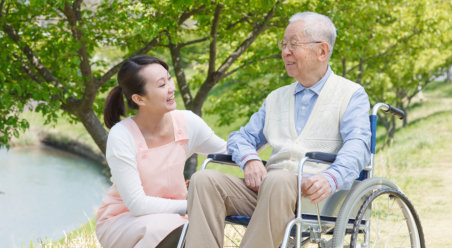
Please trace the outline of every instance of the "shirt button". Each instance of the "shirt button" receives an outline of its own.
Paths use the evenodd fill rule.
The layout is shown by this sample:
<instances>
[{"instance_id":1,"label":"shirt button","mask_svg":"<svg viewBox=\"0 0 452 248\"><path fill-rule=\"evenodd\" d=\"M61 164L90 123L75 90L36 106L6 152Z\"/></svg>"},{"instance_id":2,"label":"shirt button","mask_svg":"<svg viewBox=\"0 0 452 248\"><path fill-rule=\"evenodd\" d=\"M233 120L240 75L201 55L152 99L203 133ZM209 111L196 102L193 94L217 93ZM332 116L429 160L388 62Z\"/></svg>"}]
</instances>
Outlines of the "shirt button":
<instances>
[{"instance_id":1,"label":"shirt button","mask_svg":"<svg viewBox=\"0 0 452 248\"><path fill-rule=\"evenodd\" d=\"M182 130L179 129L178 132L178 134L182 134Z\"/></svg>"}]
</instances>

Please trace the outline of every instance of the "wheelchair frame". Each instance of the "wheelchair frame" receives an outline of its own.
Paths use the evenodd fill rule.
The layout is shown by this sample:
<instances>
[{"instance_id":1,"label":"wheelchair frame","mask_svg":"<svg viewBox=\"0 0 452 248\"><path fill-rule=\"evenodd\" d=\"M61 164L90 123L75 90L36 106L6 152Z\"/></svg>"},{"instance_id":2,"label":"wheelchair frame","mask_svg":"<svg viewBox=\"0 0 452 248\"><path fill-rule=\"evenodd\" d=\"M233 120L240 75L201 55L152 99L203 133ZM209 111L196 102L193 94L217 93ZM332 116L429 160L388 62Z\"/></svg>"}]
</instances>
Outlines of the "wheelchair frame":
<instances>
[{"instance_id":1,"label":"wheelchair frame","mask_svg":"<svg viewBox=\"0 0 452 248\"><path fill-rule=\"evenodd\" d=\"M393 182L384 178L373 178L373 174L376 140L377 112L381 109L402 119L406 116L404 112L390 105L378 102L373 108L370 116L371 132L371 154L370 163L362 172L349 191L339 191L316 205L311 204L309 200L302 197L301 190L304 163L310 162L331 164L335 159L337 155L319 152L310 152L299 162L298 171L298 187L296 217L287 224L281 247L295 247L299 248L309 243L314 243L321 247L371 247L372 224L372 205L386 195L390 201L394 201L396 206L400 207L408 232L411 247L426 247L421 224L418 216L413 206L408 199ZM231 165L236 165L232 160L230 155L218 154L212 154L202 163L201 170L205 169L210 162ZM236 216L226 216L226 222L232 224L246 225L250 217ZM179 241L178 248L184 244L186 231L189 223L186 221ZM350 244L344 246L344 238L348 233L351 237ZM322 234L333 236L328 240L322 238Z\"/></svg>"}]
</instances>

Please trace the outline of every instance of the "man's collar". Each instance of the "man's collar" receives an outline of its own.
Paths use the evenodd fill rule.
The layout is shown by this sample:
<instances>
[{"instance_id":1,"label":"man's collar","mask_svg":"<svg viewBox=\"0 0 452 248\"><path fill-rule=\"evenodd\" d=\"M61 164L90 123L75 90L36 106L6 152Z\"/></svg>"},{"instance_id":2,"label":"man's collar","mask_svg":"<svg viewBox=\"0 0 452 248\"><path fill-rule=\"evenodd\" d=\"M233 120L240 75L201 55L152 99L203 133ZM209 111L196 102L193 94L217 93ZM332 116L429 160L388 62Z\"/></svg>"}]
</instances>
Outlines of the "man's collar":
<instances>
[{"instance_id":1,"label":"man's collar","mask_svg":"<svg viewBox=\"0 0 452 248\"><path fill-rule=\"evenodd\" d=\"M309 89L311 90L318 95L319 95L325 83L329 77L331 75L332 71L329 65L328 66L327 70L324 76L315 84L311 87ZM302 85L298 82L297 81L297 86L296 86L294 94L296 94L306 89L308 89Z\"/></svg>"}]
</instances>

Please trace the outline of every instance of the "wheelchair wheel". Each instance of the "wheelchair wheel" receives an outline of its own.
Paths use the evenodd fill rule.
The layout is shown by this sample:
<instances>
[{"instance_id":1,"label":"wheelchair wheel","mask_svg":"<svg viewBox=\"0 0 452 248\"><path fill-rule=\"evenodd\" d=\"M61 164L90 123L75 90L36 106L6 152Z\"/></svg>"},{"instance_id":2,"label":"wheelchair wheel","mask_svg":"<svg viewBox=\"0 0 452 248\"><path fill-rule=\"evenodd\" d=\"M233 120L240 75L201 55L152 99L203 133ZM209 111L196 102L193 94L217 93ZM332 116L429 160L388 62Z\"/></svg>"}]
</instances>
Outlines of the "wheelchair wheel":
<instances>
[{"instance_id":1,"label":"wheelchair wheel","mask_svg":"<svg viewBox=\"0 0 452 248\"><path fill-rule=\"evenodd\" d=\"M413 206L404 194L397 190L389 188L383 188L372 193L362 205L357 215L353 228L353 232L351 236L350 247L425 247L424 239L419 218Z\"/></svg>"},{"instance_id":2,"label":"wheelchair wheel","mask_svg":"<svg viewBox=\"0 0 452 248\"><path fill-rule=\"evenodd\" d=\"M340 209L336 221L332 241L332 247L336 248L341 247L350 247L351 236L353 233L353 224L359 210L365 201L375 192L382 189L391 189L398 190L398 187L394 183L387 179L383 178L371 178L363 181L358 181L354 184L347 197L344 201Z\"/></svg>"}]
</instances>

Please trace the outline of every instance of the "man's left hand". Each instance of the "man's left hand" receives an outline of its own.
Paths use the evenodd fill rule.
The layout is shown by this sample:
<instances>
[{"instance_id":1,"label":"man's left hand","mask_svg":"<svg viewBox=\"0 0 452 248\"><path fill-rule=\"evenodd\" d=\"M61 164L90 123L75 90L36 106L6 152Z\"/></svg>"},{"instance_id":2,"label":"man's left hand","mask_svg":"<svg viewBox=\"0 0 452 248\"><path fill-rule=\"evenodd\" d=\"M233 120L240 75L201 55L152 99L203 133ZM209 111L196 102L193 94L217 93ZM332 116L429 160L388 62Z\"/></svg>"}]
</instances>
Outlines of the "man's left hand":
<instances>
[{"instance_id":1,"label":"man's left hand","mask_svg":"<svg viewBox=\"0 0 452 248\"><path fill-rule=\"evenodd\" d=\"M331 194L331 187L328 181L324 176L320 174L316 174L308 178L304 177L303 178L304 183L302 185L302 192L304 196L309 198L313 204L316 204L325 199Z\"/></svg>"}]
</instances>

